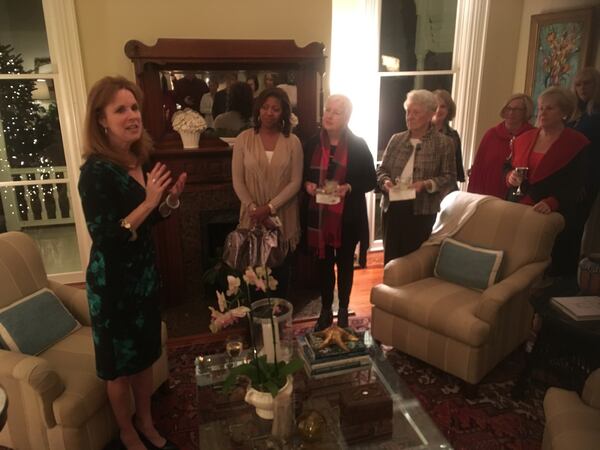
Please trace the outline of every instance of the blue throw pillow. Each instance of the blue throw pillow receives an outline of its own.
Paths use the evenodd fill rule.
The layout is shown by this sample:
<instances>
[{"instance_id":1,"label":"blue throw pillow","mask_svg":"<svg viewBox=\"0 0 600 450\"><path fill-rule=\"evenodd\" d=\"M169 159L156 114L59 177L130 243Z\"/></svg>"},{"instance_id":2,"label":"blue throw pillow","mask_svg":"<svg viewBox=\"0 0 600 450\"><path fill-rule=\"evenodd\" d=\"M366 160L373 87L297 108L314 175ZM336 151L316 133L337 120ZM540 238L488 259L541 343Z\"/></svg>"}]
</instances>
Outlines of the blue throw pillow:
<instances>
[{"instance_id":1,"label":"blue throw pillow","mask_svg":"<svg viewBox=\"0 0 600 450\"><path fill-rule=\"evenodd\" d=\"M18 352L31 355L37 355L76 330L82 327L50 289L44 288L0 310L0 340L7 349Z\"/></svg>"},{"instance_id":2,"label":"blue throw pillow","mask_svg":"<svg viewBox=\"0 0 600 450\"><path fill-rule=\"evenodd\" d=\"M466 287L478 290L484 290L496 283L503 256L503 251L493 250L471 246L452 239L448 238L442 242L434 270L434 275L439 278Z\"/></svg>"}]
</instances>

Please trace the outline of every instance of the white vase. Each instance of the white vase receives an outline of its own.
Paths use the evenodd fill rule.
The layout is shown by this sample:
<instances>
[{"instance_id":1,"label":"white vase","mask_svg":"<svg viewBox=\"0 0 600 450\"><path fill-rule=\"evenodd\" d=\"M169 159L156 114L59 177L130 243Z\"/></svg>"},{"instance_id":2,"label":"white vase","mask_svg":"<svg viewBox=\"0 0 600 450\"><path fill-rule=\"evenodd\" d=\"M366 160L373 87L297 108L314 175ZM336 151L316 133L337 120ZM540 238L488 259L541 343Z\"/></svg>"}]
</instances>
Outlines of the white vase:
<instances>
[{"instance_id":1,"label":"white vase","mask_svg":"<svg viewBox=\"0 0 600 450\"><path fill-rule=\"evenodd\" d=\"M270 392L262 392L250 387L248 387L245 397L245 401L249 404L255 407L257 415L262 418L268 420L273 420L274 416L274 411L275 399ZM276 398L280 398L280 396L291 399L291 394L293 390L293 380L292 376L288 375L286 384L280 389L276 397Z\"/></svg>"},{"instance_id":2,"label":"white vase","mask_svg":"<svg viewBox=\"0 0 600 450\"><path fill-rule=\"evenodd\" d=\"M183 149L193 149L198 148L198 144L200 137L201 131L181 131L179 132L183 145Z\"/></svg>"}]
</instances>

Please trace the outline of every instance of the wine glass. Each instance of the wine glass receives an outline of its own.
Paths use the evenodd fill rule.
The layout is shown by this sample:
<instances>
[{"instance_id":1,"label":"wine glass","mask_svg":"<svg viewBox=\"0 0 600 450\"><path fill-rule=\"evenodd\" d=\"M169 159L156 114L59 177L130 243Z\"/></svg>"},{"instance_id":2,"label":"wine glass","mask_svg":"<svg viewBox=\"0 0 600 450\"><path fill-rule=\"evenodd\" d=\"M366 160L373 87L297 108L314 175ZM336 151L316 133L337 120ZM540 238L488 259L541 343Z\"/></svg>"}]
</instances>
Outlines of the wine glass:
<instances>
[{"instance_id":1,"label":"wine glass","mask_svg":"<svg viewBox=\"0 0 600 450\"><path fill-rule=\"evenodd\" d=\"M515 193L515 195L519 197L523 195L521 188L522 183L527 175L528 167L520 166L522 167L516 167L515 169L515 173L516 175L521 177L521 181L519 184Z\"/></svg>"},{"instance_id":2,"label":"wine glass","mask_svg":"<svg viewBox=\"0 0 600 450\"><path fill-rule=\"evenodd\" d=\"M226 352L229 357L229 366L233 368L233 362L234 358L236 358L240 355L243 348L243 341L241 336L237 335L229 335L226 340L225 349Z\"/></svg>"}]
</instances>

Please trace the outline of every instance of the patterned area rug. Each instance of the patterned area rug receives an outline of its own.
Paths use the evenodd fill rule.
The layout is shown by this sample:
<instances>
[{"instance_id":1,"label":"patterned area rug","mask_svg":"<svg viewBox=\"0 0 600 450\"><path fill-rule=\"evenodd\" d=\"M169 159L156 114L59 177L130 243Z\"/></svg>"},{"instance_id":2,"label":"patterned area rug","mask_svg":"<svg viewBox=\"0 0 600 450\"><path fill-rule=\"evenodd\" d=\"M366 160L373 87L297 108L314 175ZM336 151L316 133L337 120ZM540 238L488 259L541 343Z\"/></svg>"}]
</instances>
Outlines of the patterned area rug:
<instances>
[{"instance_id":1,"label":"patterned area rug","mask_svg":"<svg viewBox=\"0 0 600 450\"><path fill-rule=\"evenodd\" d=\"M508 358L480 383L477 397L472 400L465 398L460 389L459 380L420 361L395 350L391 350L387 353L390 361L440 429L455 449L476 450L516 449L525 450L540 448L544 424L542 407L543 389L534 387L524 401L515 401L509 396L517 374L522 366L523 354L518 351ZM159 429L164 431L172 441L178 444L182 450L198 450L198 427L196 410L198 401L193 368L194 356L222 351L222 343L179 342L169 344L169 363L171 368L170 393L155 396L153 411ZM366 329L369 325L369 318L351 318L351 325L357 329ZM312 323L299 323L294 326L296 334L311 330Z\"/></svg>"},{"instance_id":2,"label":"patterned area rug","mask_svg":"<svg viewBox=\"0 0 600 450\"><path fill-rule=\"evenodd\" d=\"M400 376L419 400L431 418L455 450L529 450L540 449L544 426L544 418L542 404L545 389L533 384L529 392L522 401L516 401L511 396L511 390L524 362L524 351L518 350L507 358L479 383L476 397L468 400L460 390L461 382L457 378L396 350L392 350L387 353L388 358Z\"/></svg>"}]
</instances>

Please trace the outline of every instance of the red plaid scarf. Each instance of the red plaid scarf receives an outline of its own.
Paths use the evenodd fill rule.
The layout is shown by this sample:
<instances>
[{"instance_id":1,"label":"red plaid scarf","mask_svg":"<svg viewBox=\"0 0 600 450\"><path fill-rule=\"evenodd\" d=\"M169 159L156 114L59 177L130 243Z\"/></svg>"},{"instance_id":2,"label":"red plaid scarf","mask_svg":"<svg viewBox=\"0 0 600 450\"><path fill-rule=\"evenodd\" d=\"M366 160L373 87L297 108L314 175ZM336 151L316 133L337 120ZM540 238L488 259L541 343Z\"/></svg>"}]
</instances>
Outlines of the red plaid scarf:
<instances>
[{"instance_id":1,"label":"red plaid scarf","mask_svg":"<svg viewBox=\"0 0 600 450\"><path fill-rule=\"evenodd\" d=\"M308 229L307 238L309 247L314 249L319 258L324 258L326 245L338 249L341 245L341 222L344 206L344 198L336 205L329 205L317 204L315 196L310 198L308 217ZM313 154L308 171L308 181L315 183L319 186L323 186L327 177L330 155L330 144L327 132L322 129L319 143ZM339 142L332 160L333 168L333 178L340 186L346 182L348 151L346 134L344 133Z\"/></svg>"}]
</instances>

